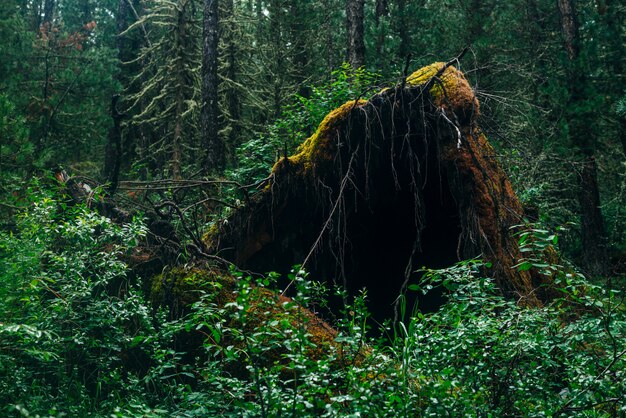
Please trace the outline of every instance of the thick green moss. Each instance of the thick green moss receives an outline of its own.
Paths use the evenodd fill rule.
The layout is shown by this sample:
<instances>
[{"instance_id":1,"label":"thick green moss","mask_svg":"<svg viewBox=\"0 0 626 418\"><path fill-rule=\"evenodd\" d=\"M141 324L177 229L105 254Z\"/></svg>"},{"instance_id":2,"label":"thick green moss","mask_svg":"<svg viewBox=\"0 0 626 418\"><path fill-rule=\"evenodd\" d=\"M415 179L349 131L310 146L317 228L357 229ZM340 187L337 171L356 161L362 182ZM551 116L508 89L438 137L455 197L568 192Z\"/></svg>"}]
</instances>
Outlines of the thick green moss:
<instances>
[{"instance_id":1,"label":"thick green moss","mask_svg":"<svg viewBox=\"0 0 626 418\"><path fill-rule=\"evenodd\" d=\"M150 294L152 302L156 306L175 306L180 308L184 308L197 301L203 293L212 292L218 295L223 291L224 287L230 288L234 287L234 280L228 276L217 274L208 270L194 268L188 269L177 267L163 273L154 277L151 284Z\"/></svg>"},{"instance_id":2,"label":"thick green moss","mask_svg":"<svg viewBox=\"0 0 626 418\"><path fill-rule=\"evenodd\" d=\"M347 102L331 112L325 117L314 134L301 144L294 155L284 158L277 162L272 171L276 172L286 166L294 167L296 172L307 174L314 173L319 165L333 159L336 151L332 133L346 118L351 111L366 104L366 100L359 99ZM430 93L438 106L456 113L458 117L465 119L467 117L473 118L478 114L479 104L472 89L463 74L454 67L449 65L443 73L439 75L430 89ZM419 69L409 76L406 81L407 88L415 87L424 84L436 75L446 63L438 62ZM378 94L384 94L390 89L384 89Z\"/></svg>"},{"instance_id":3,"label":"thick green moss","mask_svg":"<svg viewBox=\"0 0 626 418\"><path fill-rule=\"evenodd\" d=\"M286 164L296 167L304 173L310 173L315 170L316 166L323 162L331 160L334 156L334 145L331 134L334 129L343 121L350 111L367 103L367 100L350 100L331 112L323 119L315 133L299 146L294 155L287 158L288 161L281 160L274 166L273 171L275 171Z\"/></svg>"}]
</instances>

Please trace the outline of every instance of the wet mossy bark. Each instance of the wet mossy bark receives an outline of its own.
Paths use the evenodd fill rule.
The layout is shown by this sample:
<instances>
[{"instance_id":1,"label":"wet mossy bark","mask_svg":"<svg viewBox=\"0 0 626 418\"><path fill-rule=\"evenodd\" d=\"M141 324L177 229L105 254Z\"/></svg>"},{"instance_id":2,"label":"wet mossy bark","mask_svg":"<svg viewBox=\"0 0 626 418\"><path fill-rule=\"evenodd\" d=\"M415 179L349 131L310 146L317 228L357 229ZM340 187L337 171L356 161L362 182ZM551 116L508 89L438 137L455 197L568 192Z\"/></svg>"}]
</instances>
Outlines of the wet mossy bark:
<instances>
[{"instance_id":1,"label":"wet mossy bark","mask_svg":"<svg viewBox=\"0 0 626 418\"><path fill-rule=\"evenodd\" d=\"M349 102L329 114L312 137L305 141L293 156L279 160L266 187L224 223L207 235L206 242L210 249L240 266L257 271L288 271L292 265L304 263L314 279L338 282L353 293L364 286L368 289L375 319L393 318L392 305L407 283L419 280L419 267L442 268L461 260L479 256L493 265L490 271L504 295L531 306L541 304L531 273L514 269L520 255L513 227L523 222L523 210L505 174L496 161L495 153L477 124L479 104L463 74L451 66L435 63L416 72L395 88L386 89L370 99ZM436 296L419 301L427 309L435 309L442 300Z\"/></svg>"}]
</instances>

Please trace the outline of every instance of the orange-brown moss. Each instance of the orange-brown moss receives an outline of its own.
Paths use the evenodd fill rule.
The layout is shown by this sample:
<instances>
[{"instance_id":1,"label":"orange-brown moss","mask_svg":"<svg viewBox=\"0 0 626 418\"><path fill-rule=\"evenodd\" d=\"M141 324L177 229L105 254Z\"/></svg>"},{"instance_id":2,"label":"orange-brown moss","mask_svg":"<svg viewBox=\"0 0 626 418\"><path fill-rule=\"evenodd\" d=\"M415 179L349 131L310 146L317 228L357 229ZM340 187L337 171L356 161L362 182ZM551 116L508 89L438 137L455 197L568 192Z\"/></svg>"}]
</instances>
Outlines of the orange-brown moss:
<instances>
[{"instance_id":1,"label":"orange-brown moss","mask_svg":"<svg viewBox=\"0 0 626 418\"><path fill-rule=\"evenodd\" d=\"M442 107L446 110L454 111L459 119L465 119L472 122L479 113L479 103L472 89L463 73L458 70L453 66L448 66L445 71L434 80L429 92L434 99L437 106ZM422 68L416 71L407 78L406 82L408 86L416 86L423 85L436 76L438 72L442 69L445 63L441 62L437 62Z\"/></svg>"},{"instance_id":2,"label":"orange-brown moss","mask_svg":"<svg viewBox=\"0 0 626 418\"><path fill-rule=\"evenodd\" d=\"M508 178L497 162L494 149L476 126L463 137L464 145L459 149L451 146L446 149L442 159L453 166L459 177L464 178L462 195L471 198L471 212L466 215L466 222L472 226L473 235L471 239L481 243L481 250L485 259L493 264L494 268L493 274L502 290L516 297L522 304L533 306L540 304L534 291L533 280L529 271L519 271L513 267L521 257L518 245L511 227L522 223L523 209Z\"/></svg>"}]
</instances>

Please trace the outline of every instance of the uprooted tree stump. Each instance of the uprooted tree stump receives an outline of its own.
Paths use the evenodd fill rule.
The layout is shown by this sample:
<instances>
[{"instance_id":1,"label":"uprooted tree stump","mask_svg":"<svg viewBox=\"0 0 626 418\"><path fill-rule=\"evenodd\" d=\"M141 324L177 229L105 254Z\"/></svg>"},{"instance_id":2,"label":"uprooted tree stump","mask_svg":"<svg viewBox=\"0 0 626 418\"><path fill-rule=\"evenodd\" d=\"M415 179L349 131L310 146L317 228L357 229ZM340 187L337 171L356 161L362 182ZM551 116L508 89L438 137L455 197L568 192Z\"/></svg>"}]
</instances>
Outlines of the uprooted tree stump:
<instances>
[{"instance_id":1,"label":"uprooted tree stump","mask_svg":"<svg viewBox=\"0 0 626 418\"><path fill-rule=\"evenodd\" d=\"M350 101L328 114L315 133L302 144L294 155L280 159L275 165L267 185L252 200L205 236L205 243L212 253L230 260L240 267L260 272L271 271L287 272L292 265L303 264L315 280L334 280L352 293L366 286L373 312L380 319L392 317L392 306L408 283L419 278L418 268L443 268L461 260L479 256L493 265L490 272L503 294L530 306L540 304L540 296L534 290L537 286L529 272L513 268L521 256L512 227L523 222L523 209L506 175L496 161L495 152L478 126L479 104L464 75L450 64L436 63L416 71L397 87L383 90L369 100ZM433 310L441 302L440 298L426 296L419 304Z\"/></svg>"}]
</instances>

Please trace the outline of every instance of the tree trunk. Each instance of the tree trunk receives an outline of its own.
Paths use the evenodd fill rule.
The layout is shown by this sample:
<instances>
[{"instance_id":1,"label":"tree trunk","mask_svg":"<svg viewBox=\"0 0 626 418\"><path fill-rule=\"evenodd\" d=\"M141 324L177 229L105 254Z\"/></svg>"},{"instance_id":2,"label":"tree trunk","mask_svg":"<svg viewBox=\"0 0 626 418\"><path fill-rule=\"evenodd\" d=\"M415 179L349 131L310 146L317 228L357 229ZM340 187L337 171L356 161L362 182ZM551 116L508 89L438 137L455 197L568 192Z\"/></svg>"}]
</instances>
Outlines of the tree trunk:
<instances>
[{"instance_id":1,"label":"tree trunk","mask_svg":"<svg viewBox=\"0 0 626 418\"><path fill-rule=\"evenodd\" d=\"M304 29L304 20L309 14L305 4L293 1L290 8L291 16L290 15L291 23L290 28L291 36L291 40L293 47L293 76L298 88L298 93L300 96L309 97L309 89L306 84L307 76L311 72L307 71L308 61L308 57L306 45L306 39Z\"/></svg>"},{"instance_id":2,"label":"tree trunk","mask_svg":"<svg viewBox=\"0 0 626 418\"><path fill-rule=\"evenodd\" d=\"M281 116L282 102L283 97L282 92L285 79L284 74L285 74L284 59L288 55L284 53L284 46L282 40L282 30L281 25L282 19L282 5L280 0L271 0L268 5L269 11L269 28L270 44L272 49L270 70L267 74L268 85L272 86L272 111L270 114L272 119L276 119Z\"/></svg>"},{"instance_id":3,"label":"tree trunk","mask_svg":"<svg viewBox=\"0 0 626 418\"><path fill-rule=\"evenodd\" d=\"M222 170L224 162L224 154L223 145L219 137L219 127L218 120L219 114L218 91L219 84L218 67L218 0L204 0L203 33L202 78L202 97L201 130L206 153L205 171L208 173Z\"/></svg>"},{"instance_id":4,"label":"tree trunk","mask_svg":"<svg viewBox=\"0 0 626 418\"><path fill-rule=\"evenodd\" d=\"M224 42L226 50L226 61L227 65L226 72L226 76L229 81L229 85L226 94L227 99L230 129L228 136L228 142L230 146L235 147L238 143L238 138L240 126L240 107L239 94L236 87L238 74L237 61L237 44L235 40L235 35L234 30L228 29L223 32ZM225 8L226 14L226 21L230 23L228 27L234 27L234 14L235 12L233 0L226 0Z\"/></svg>"},{"instance_id":5,"label":"tree trunk","mask_svg":"<svg viewBox=\"0 0 626 418\"><path fill-rule=\"evenodd\" d=\"M574 0L557 0L561 21L561 29L565 48L568 57L567 80L570 95L565 112L567 121L570 140L582 161L582 168L578 177L579 192L578 197L581 215L582 255L582 265L586 272L593 275L600 275L606 272L608 265L608 259L606 245L606 234L603 217L601 211L601 205L597 180L597 169L594 157L597 139L593 127L594 117L586 102L587 98L586 89L588 82L584 69L580 64L580 39L575 5Z\"/></svg>"},{"instance_id":6,"label":"tree trunk","mask_svg":"<svg viewBox=\"0 0 626 418\"><path fill-rule=\"evenodd\" d=\"M483 5L483 0L471 0L470 5L468 12L468 16L469 24L467 36L467 44L471 45L472 44L476 43L478 39L482 36L483 32L483 25L486 17L483 11L487 6Z\"/></svg>"},{"instance_id":7,"label":"tree trunk","mask_svg":"<svg viewBox=\"0 0 626 418\"><path fill-rule=\"evenodd\" d=\"M376 36L376 44L375 51L377 59L380 65L380 59L382 59L383 50L384 46L386 33L384 28L381 28L381 19L388 15L388 5L387 0L376 0L375 18Z\"/></svg>"},{"instance_id":8,"label":"tree trunk","mask_svg":"<svg viewBox=\"0 0 626 418\"><path fill-rule=\"evenodd\" d=\"M53 18L55 4L55 0L45 0L44 5L44 15L42 23L44 25L50 26L52 22Z\"/></svg>"},{"instance_id":9,"label":"tree trunk","mask_svg":"<svg viewBox=\"0 0 626 418\"><path fill-rule=\"evenodd\" d=\"M88 23L93 20L93 16L92 7L90 0L81 0L80 8L81 10L81 18L82 22L80 23L84 24Z\"/></svg>"},{"instance_id":10,"label":"tree trunk","mask_svg":"<svg viewBox=\"0 0 626 418\"><path fill-rule=\"evenodd\" d=\"M30 19L31 28L34 33L38 33L40 29L41 21L41 10L42 6L41 1L42 0L32 1L30 10L31 14Z\"/></svg>"},{"instance_id":11,"label":"tree trunk","mask_svg":"<svg viewBox=\"0 0 626 418\"><path fill-rule=\"evenodd\" d=\"M177 180L182 179L182 167L183 161L182 148L185 111L185 102L187 98L186 91L188 85L187 76L187 66L182 55L176 61L176 72L175 76L176 80L176 100L175 98L176 107L174 117L174 130L171 147L171 155L170 164L173 178ZM179 42L179 53L185 49L186 45L183 41L187 39L188 35L187 29L189 25L187 7L193 7L191 1L179 0L178 19L177 35Z\"/></svg>"},{"instance_id":12,"label":"tree trunk","mask_svg":"<svg viewBox=\"0 0 626 418\"><path fill-rule=\"evenodd\" d=\"M406 7L407 3L406 0L397 0L398 16L396 17L397 21L398 36L400 40L399 49L398 51L399 57L402 61L409 54L410 50L408 28L406 12Z\"/></svg>"},{"instance_id":13,"label":"tree trunk","mask_svg":"<svg viewBox=\"0 0 626 418\"><path fill-rule=\"evenodd\" d=\"M611 94L611 105L621 98L623 94L623 87L626 80L623 69L624 67L623 63L626 56L623 40L624 38L623 34L624 8L619 8L620 1L610 0L605 0L603 6L603 13L601 13L606 27L606 32L605 36L607 40L608 52L607 69L612 75L608 88ZM618 134L620 138L623 152L626 157L626 119L623 115L619 120L617 126Z\"/></svg>"},{"instance_id":14,"label":"tree trunk","mask_svg":"<svg viewBox=\"0 0 626 418\"><path fill-rule=\"evenodd\" d=\"M118 111L117 106L120 96L116 94L112 97L111 104L111 115L113 122L113 126L109 129L108 136L108 140L105 151L105 161L104 172L108 186L108 190L111 195L115 193L118 185L121 155L121 126L122 114Z\"/></svg>"},{"instance_id":15,"label":"tree trunk","mask_svg":"<svg viewBox=\"0 0 626 418\"><path fill-rule=\"evenodd\" d=\"M526 19L529 24L524 25L524 29L528 34L528 40L530 47L526 60L531 63L533 70L538 66L540 67L538 72L543 76L545 73L541 59L537 59L537 51L539 51L543 40L540 18L541 18L536 0L527 0L526 5ZM531 83L533 103L539 105L541 100L541 96L539 87L539 83Z\"/></svg>"},{"instance_id":16,"label":"tree trunk","mask_svg":"<svg viewBox=\"0 0 626 418\"><path fill-rule=\"evenodd\" d=\"M105 151L105 159L104 172L108 185L109 193L114 194L117 188L121 163L122 151L122 136L121 121L123 116L118 110L118 105L120 97L118 94L113 94L111 104L111 115L113 122L113 126L109 129L108 138L108 142ZM116 28L117 34L116 43L118 62L118 66L121 67L123 62L126 61L126 43L124 37L120 35L127 27L128 4L126 0L119 0L116 18ZM119 84L123 85L122 69L120 67L116 77Z\"/></svg>"},{"instance_id":17,"label":"tree trunk","mask_svg":"<svg viewBox=\"0 0 626 418\"><path fill-rule=\"evenodd\" d=\"M326 13L324 17L323 26L323 32L325 35L326 59L327 68L330 75L335 68L335 52L333 32L334 30L332 17L330 13ZM331 0L323 0L323 6L326 10L330 10Z\"/></svg>"},{"instance_id":18,"label":"tree trunk","mask_svg":"<svg viewBox=\"0 0 626 418\"><path fill-rule=\"evenodd\" d=\"M557 0L559 10L561 19L561 29L565 48L568 54L568 57L570 61L570 67L574 65L579 55L579 42L578 27L575 9L574 0Z\"/></svg>"},{"instance_id":19,"label":"tree trunk","mask_svg":"<svg viewBox=\"0 0 626 418\"><path fill-rule=\"evenodd\" d=\"M587 272L598 275L606 273L608 260L606 248L606 237L604 220L601 212L599 190L597 180L597 168L594 156L588 156L583 162L583 166L579 178L579 200L581 208L581 228L583 249L584 265Z\"/></svg>"},{"instance_id":20,"label":"tree trunk","mask_svg":"<svg viewBox=\"0 0 626 418\"><path fill-rule=\"evenodd\" d=\"M174 133L172 143L172 156L170 162L172 173L172 177L176 180L180 180L182 177L182 134L182 126L183 124L182 115L184 111L184 95L182 94L182 90L179 90L176 101L177 101L176 107Z\"/></svg>"},{"instance_id":21,"label":"tree trunk","mask_svg":"<svg viewBox=\"0 0 626 418\"><path fill-rule=\"evenodd\" d=\"M388 11L388 7L387 0L376 0L375 20L375 24L377 27L379 26L381 17L386 16Z\"/></svg>"},{"instance_id":22,"label":"tree trunk","mask_svg":"<svg viewBox=\"0 0 626 418\"><path fill-rule=\"evenodd\" d=\"M365 65L364 25L364 0L346 0L347 31L348 33L348 61L353 68L359 68Z\"/></svg>"}]
</instances>

